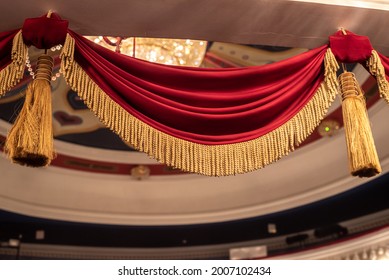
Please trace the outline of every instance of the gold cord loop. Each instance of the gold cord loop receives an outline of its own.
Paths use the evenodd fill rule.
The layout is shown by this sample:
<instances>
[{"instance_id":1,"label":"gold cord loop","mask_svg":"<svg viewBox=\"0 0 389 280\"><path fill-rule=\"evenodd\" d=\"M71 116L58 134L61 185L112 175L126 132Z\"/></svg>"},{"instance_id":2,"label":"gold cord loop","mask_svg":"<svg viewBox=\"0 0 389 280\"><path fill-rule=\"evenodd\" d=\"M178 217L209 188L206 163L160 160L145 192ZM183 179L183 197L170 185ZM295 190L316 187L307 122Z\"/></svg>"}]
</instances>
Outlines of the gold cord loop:
<instances>
[{"instance_id":1,"label":"gold cord loop","mask_svg":"<svg viewBox=\"0 0 389 280\"><path fill-rule=\"evenodd\" d=\"M343 101L347 98L360 98L364 99L364 94L359 86L356 81L354 73L350 72L347 72L343 73L341 78L339 79L340 83L341 92L342 100Z\"/></svg>"},{"instance_id":2,"label":"gold cord loop","mask_svg":"<svg viewBox=\"0 0 389 280\"><path fill-rule=\"evenodd\" d=\"M52 72L54 64L53 58L51 56L44 54L42 54L38 59L35 78L37 80L45 80L49 82L50 84L51 80Z\"/></svg>"}]
</instances>

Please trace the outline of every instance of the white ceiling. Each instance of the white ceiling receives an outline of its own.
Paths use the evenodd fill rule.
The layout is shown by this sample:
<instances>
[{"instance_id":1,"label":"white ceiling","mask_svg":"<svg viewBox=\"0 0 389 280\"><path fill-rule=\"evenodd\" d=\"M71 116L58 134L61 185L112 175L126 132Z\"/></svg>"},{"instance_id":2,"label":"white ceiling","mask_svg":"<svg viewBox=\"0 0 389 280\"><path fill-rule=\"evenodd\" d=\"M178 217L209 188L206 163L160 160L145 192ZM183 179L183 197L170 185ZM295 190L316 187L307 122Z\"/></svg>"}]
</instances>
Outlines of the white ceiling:
<instances>
[{"instance_id":1,"label":"white ceiling","mask_svg":"<svg viewBox=\"0 0 389 280\"><path fill-rule=\"evenodd\" d=\"M126 0L97 1L93 0L71 0L63 1L41 0L30 1L20 0L1 0L1 13L0 31L12 29L21 27L25 18L37 17L46 13L51 9L70 21L70 27L75 31L85 35L112 35L146 37L161 37L199 39L250 44L272 45L311 48L319 46L326 43L329 35L335 32L339 27L343 27L357 34L369 36L374 47L385 54L389 54L389 38L385 29L389 24L388 1L320 1L316 0L304 1L260 0Z\"/></svg>"}]
</instances>

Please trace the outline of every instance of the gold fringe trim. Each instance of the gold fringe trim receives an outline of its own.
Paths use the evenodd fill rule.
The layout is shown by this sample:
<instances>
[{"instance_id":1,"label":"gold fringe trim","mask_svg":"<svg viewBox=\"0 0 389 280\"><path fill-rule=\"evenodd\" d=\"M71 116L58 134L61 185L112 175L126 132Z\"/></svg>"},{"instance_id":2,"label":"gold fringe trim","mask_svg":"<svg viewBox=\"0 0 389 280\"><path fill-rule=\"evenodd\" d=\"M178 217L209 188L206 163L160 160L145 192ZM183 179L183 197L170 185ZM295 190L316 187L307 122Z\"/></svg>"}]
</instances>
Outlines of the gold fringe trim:
<instances>
[{"instance_id":1,"label":"gold fringe trim","mask_svg":"<svg viewBox=\"0 0 389 280\"><path fill-rule=\"evenodd\" d=\"M313 97L302 110L285 124L263 136L249 141L225 145L203 145L180 139L159 131L131 115L109 97L83 70L73 59L74 49L74 39L68 34L61 56L62 61L61 69L66 81L102 122L130 145L163 163L185 171L211 176L223 176L249 172L263 167L286 155L302 142L307 136L313 132L323 118L338 92L338 82L336 76L336 71L339 67L330 49L328 49L325 59L325 80L320 86Z\"/></svg>"},{"instance_id":2,"label":"gold fringe trim","mask_svg":"<svg viewBox=\"0 0 389 280\"><path fill-rule=\"evenodd\" d=\"M21 31L19 31L15 36L13 40L12 52L11 54L12 62L0 72L0 97L11 89L16 85L17 85L24 75L25 61L28 49L26 45L24 44Z\"/></svg>"},{"instance_id":3,"label":"gold fringe trim","mask_svg":"<svg viewBox=\"0 0 389 280\"><path fill-rule=\"evenodd\" d=\"M367 66L371 75L375 76L377 81L379 92L381 97L385 99L388 104L389 102L389 84L386 78L385 70L383 66L380 58L378 54L375 50L373 50L371 55L367 62Z\"/></svg>"}]
</instances>

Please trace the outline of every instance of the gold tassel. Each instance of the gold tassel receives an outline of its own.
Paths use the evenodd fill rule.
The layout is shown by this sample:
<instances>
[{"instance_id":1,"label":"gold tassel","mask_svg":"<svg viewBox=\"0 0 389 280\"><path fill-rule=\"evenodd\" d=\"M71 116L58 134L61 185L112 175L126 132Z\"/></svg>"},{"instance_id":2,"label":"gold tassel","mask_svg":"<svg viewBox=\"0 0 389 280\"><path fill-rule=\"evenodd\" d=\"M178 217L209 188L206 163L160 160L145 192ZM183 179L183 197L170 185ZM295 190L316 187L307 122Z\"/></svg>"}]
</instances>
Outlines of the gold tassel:
<instances>
[{"instance_id":1,"label":"gold tassel","mask_svg":"<svg viewBox=\"0 0 389 280\"><path fill-rule=\"evenodd\" d=\"M29 84L26 90L26 98L22 109L7 137L5 145L5 150L11 160L16 163L27 166L36 167L47 166L54 157L52 119L51 89L50 84L53 65L53 59L50 55L43 54L38 58L36 74L34 81Z\"/></svg>"},{"instance_id":2,"label":"gold tassel","mask_svg":"<svg viewBox=\"0 0 389 280\"><path fill-rule=\"evenodd\" d=\"M355 78L354 74L350 72L340 74L339 79L342 96L342 109L349 163L350 171L353 176L366 177L372 177L382 172L372 134L368 117L364 95Z\"/></svg>"}]
</instances>

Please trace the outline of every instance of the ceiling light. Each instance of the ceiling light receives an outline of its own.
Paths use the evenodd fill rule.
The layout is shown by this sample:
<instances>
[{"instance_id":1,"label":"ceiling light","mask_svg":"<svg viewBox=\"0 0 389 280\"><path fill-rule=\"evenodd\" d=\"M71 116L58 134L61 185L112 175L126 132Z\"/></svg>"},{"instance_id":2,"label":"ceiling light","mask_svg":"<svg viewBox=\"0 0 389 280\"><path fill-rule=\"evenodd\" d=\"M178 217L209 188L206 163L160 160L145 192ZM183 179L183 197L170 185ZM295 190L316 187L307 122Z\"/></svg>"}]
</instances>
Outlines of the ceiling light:
<instances>
[{"instance_id":1,"label":"ceiling light","mask_svg":"<svg viewBox=\"0 0 389 280\"><path fill-rule=\"evenodd\" d=\"M131 175L134 179L138 180L142 180L148 178L150 175L150 168L144 165L140 165L133 167L131 170Z\"/></svg>"},{"instance_id":2,"label":"ceiling light","mask_svg":"<svg viewBox=\"0 0 389 280\"><path fill-rule=\"evenodd\" d=\"M327 136L331 136L335 135L338 131L340 127L340 125L336 120L328 119L322 121L317 129L318 129L318 132L322 137Z\"/></svg>"},{"instance_id":3,"label":"ceiling light","mask_svg":"<svg viewBox=\"0 0 389 280\"><path fill-rule=\"evenodd\" d=\"M92 36L85 36L90 40L98 44L114 51L134 57L152 62L170 65L189 66L200 66L205 54L207 45L205 41L182 39L143 38L130 38L114 37Z\"/></svg>"},{"instance_id":4,"label":"ceiling light","mask_svg":"<svg viewBox=\"0 0 389 280\"><path fill-rule=\"evenodd\" d=\"M342 0L344 1L336 0L294 0L292 1L298 2L302 2L320 4L330 5L341 6L354 7L359 8L372 9L385 10L389 10L389 1L385 0L376 0L372 1L360 0Z\"/></svg>"}]
</instances>

